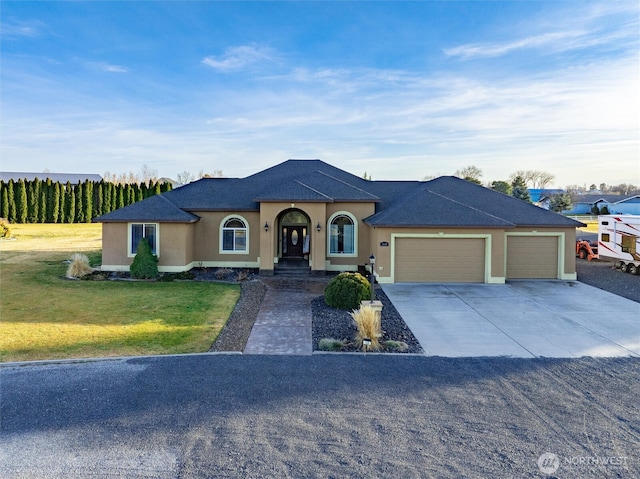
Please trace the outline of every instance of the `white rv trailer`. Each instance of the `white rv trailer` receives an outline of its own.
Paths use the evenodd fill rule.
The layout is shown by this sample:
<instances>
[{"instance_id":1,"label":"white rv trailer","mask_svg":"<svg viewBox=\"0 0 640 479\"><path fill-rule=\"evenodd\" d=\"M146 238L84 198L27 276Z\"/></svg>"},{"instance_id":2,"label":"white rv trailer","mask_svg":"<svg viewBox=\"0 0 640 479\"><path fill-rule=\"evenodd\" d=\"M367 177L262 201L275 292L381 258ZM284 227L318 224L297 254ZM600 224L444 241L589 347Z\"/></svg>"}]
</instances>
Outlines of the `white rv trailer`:
<instances>
[{"instance_id":1,"label":"white rv trailer","mask_svg":"<svg viewBox=\"0 0 640 479\"><path fill-rule=\"evenodd\" d=\"M632 274L639 274L640 270L640 215L601 215L599 218L598 241L598 257L601 259L612 259L616 261L616 267L620 268L622 272L628 272Z\"/></svg>"}]
</instances>

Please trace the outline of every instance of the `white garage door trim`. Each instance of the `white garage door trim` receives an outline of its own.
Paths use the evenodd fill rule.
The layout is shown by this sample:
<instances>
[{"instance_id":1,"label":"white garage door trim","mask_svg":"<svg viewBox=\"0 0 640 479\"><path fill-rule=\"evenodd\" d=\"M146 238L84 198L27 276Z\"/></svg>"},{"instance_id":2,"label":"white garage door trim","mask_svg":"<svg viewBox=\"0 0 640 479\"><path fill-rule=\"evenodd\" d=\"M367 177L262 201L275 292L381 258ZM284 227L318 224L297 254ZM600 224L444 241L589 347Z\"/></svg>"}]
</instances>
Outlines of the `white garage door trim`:
<instances>
[{"instance_id":1,"label":"white garage door trim","mask_svg":"<svg viewBox=\"0 0 640 479\"><path fill-rule=\"evenodd\" d=\"M506 278L508 247L508 236L519 236L540 237L544 236L548 237L550 236L557 237L558 245L557 279L566 280L577 280L577 274L564 274L565 252L565 242L566 236L564 232L542 232L533 231L529 232L505 232L504 251L504 274Z\"/></svg>"},{"instance_id":2,"label":"white garage door trim","mask_svg":"<svg viewBox=\"0 0 640 479\"><path fill-rule=\"evenodd\" d=\"M485 256L484 257L484 283L495 283L502 284L506 281L504 277L490 277L491 265L492 238L491 234L458 234L444 233L426 234L418 233L414 234L404 233L391 233L391 274L390 281L395 284L396 266L395 261L396 253L396 240L402 238L448 239L463 238L467 238L484 239Z\"/></svg>"}]
</instances>

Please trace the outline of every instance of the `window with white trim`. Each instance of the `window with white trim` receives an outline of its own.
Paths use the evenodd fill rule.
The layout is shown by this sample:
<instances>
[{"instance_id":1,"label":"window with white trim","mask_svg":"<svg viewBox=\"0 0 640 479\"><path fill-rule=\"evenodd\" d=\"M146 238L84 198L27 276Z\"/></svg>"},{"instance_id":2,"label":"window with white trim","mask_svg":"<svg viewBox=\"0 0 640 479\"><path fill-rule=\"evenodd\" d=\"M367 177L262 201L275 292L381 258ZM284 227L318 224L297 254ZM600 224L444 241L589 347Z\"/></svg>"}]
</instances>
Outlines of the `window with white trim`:
<instances>
[{"instance_id":1,"label":"window with white trim","mask_svg":"<svg viewBox=\"0 0 640 479\"><path fill-rule=\"evenodd\" d=\"M137 249L141 239L145 239L149 245L153 254L157 256L157 235L158 225L154 223L131 223L129 231L130 240L129 243L129 255L133 256L137 253Z\"/></svg>"},{"instance_id":2,"label":"window with white trim","mask_svg":"<svg viewBox=\"0 0 640 479\"><path fill-rule=\"evenodd\" d=\"M231 253L245 253L249 250L247 246L248 229L246 221L238 217L230 217L224 221L221 234L221 251Z\"/></svg>"},{"instance_id":3,"label":"window with white trim","mask_svg":"<svg viewBox=\"0 0 640 479\"><path fill-rule=\"evenodd\" d=\"M343 213L339 213L332 217L330 221L328 235L329 233L329 254L334 255L356 255L356 243L357 233L355 220L349 215Z\"/></svg>"}]
</instances>

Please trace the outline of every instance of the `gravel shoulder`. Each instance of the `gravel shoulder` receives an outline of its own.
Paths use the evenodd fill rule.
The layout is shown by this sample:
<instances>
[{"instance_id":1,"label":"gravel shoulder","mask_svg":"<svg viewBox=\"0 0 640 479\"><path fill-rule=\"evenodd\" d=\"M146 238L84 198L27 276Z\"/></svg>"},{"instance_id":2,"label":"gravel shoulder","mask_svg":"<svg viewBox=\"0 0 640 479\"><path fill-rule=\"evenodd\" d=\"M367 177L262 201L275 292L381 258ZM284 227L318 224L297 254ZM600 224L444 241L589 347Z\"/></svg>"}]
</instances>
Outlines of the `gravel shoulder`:
<instances>
[{"instance_id":1,"label":"gravel shoulder","mask_svg":"<svg viewBox=\"0 0 640 479\"><path fill-rule=\"evenodd\" d=\"M627 273L623 273L619 270L615 268L613 262L596 260L589 261L576 258L577 279L581 282L640 303L640 275L632 275Z\"/></svg>"},{"instance_id":2,"label":"gravel shoulder","mask_svg":"<svg viewBox=\"0 0 640 479\"><path fill-rule=\"evenodd\" d=\"M203 355L24 366L0 366L3 393L0 397L0 477L8 479L28 477L73 479L86 477L169 478L219 477L224 478L353 478L429 477L445 479L474 478L640 478L640 419L637 413L637 399L640 394L640 359L573 359L443 358L412 355L317 354L310 356ZM557 472L543 475L537 463L543 453L553 453L558 460Z\"/></svg>"}]
</instances>

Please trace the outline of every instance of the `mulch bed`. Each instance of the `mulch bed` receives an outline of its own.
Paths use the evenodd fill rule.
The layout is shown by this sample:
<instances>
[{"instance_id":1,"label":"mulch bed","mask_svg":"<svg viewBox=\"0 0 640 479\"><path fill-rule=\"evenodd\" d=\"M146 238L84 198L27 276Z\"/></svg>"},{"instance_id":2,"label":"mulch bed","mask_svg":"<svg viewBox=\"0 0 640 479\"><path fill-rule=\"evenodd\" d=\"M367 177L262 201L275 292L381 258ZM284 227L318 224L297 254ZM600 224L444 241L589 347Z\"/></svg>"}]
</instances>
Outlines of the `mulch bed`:
<instances>
[{"instance_id":1,"label":"mulch bed","mask_svg":"<svg viewBox=\"0 0 640 479\"><path fill-rule=\"evenodd\" d=\"M345 341L345 346L339 350L345 352L352 352L361 351L355 346L354 339L356 329L349 311L334 308L327 305L321 295L312 301L313 328L312 333L314 351L319 349L319 341L324 338L331 338ZM382 349L377 352L388 352L423 353L421 346L387 297L382 289L376 288L376 299L382 302L383 306L382 315L382 329L383 335L380 339L381 343L388 340L403 342L409 347L404 352L392 349Z\"/></svg>"}]
</instances>

